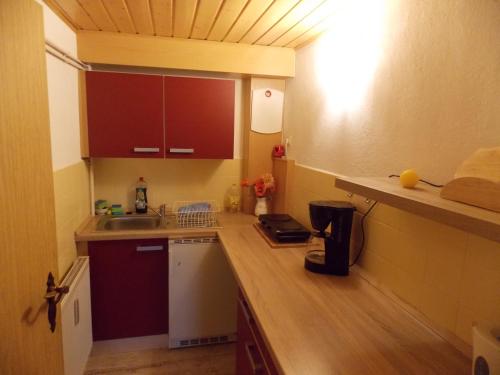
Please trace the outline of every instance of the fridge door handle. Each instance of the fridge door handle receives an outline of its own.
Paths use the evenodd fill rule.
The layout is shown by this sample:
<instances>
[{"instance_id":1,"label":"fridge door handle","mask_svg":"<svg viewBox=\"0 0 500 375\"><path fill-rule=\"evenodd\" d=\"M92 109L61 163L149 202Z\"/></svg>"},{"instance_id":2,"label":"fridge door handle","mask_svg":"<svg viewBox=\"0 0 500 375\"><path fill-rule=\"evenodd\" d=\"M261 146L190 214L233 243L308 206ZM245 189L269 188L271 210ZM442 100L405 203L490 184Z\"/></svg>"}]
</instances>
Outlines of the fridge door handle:
<instances>
[{"instance_id":1,"label":"fridge door handle","mask_svg":"<svg viewBox=\"0 0 500 375\"><path fill-rule=\"evenodd\" d=\"M164 250L164 246L162 245L149 245L147 246L143 245L140 245L136 246L136 251L140 252L155 251L162 251Z\"/></svg>"}]
</instances>

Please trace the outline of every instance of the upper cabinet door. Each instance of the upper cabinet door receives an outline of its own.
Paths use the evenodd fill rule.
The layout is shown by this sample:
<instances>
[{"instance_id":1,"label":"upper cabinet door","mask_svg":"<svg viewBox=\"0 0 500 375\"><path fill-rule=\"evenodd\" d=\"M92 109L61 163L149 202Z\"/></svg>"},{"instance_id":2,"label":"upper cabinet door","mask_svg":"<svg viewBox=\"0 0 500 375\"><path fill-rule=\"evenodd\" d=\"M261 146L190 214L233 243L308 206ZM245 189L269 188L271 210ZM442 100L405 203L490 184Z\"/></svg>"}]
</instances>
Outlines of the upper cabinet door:
<instances>
[{"instance_id":1,"label":"upper cabinet door","mask_svg":"<svg viewBox=\"0 0 500 375\"><path fill-rule=\"evenodd\" d=\"M164 158L163 93L162 76L154 75L96 72L86 72L89 145L89 152L91 157L149 157Z\"/></svg>"},{"instance_id":2,"label":"upper cabinet door","mask_svg":"<svg viewBox=\"0 0 500 375\"><path fill-rule=\"evenodd\" d=\"M235 82L231 80L197 78L175 77L165 76L164 81L166 158L219 159L233 159Z\"/></svg>"}]
</instances>

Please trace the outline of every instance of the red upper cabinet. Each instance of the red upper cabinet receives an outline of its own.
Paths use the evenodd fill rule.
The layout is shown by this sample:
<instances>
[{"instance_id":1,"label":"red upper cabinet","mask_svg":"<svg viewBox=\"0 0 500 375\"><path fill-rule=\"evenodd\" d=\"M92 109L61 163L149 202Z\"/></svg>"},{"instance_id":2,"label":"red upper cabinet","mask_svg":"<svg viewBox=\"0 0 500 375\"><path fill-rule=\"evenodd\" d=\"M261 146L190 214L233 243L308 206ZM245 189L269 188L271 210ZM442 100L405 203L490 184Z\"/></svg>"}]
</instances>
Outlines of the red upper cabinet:
<instances>
[{"instance_id":1,"label":"red upper cabinet","mask_svg":"<svg viewBox=\"0 0 500 375\"><path fill-rule=\"evenodd\" d=\"M95 72L86 72L86 80L88 119L89 147L90 157L149 157L164 158L163 100L163 77L158 75L129 74L123 73Z\"/></svg>"},{"instance_id":2,"label":"red upper cabinet","mask_svg":"<svg viewBox=\"0 0 500 375\"><path fill-rule=\"evenodd\" d=\"M165 76L164 82L165 134L166 158L215 159L233 159L235 84L234 80L177 77Z\"/></svg>"}]
</instances>

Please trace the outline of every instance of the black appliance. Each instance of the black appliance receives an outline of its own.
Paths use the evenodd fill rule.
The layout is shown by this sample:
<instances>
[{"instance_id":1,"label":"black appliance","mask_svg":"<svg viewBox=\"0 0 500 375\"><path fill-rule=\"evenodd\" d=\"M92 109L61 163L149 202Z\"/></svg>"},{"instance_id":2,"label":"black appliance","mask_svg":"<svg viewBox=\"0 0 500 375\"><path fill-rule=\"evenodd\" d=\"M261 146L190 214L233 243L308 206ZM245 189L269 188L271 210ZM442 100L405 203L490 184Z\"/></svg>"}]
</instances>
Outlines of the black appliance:
<instances>
[{"instance_id":1,"label":"black appliance","mask_svg":"<svg viewBox=\"0 0 500 375\"><path fill-rule=\"evenodd\" d=\"M325 250L313 250L308 252L305 258L305 268L310 271L318 273L331 274L345 276L349 274L349 254L350 238L353 215L355 208L351 203L342 201L311 201L309 205L310 218L312 226L317 232L313 234L324 239L324 244ZM326 232L327 227L331 224L331 233Z\"/></svg>"},{"instance_id":2,"label":"black appliance","mask_svg":"<svg viewBox=\"0 0 500 375\"><path fill-rule=\"evenodd\" d=\"M306 242L310 237L311 233L309 230L299 223L289 215L285 214L266 214L258 216L258 218L262 228L266 234L276 242L283 243L293 243Z\"/></svg>"}]
</instances>

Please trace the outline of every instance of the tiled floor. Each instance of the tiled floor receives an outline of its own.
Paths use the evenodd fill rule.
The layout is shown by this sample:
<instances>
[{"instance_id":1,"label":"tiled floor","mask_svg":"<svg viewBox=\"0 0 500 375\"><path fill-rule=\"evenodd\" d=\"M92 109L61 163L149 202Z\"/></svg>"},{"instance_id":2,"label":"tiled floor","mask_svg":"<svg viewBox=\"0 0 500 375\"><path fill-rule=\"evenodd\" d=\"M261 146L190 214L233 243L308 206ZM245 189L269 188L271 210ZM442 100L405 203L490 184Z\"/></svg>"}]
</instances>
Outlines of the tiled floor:
<instances>
[{"instance_id":1,"label":"tiled floor","mask_svg":"<svg viewBox=\"0 0 500 375\"><path fill-rule=\"evenodd\" d=\"M95 343L90 357L87 364L85 375L112 374L112 375L133 374L147 375L151 374L184 375L199 375L203 374L216 375L233 375L235 371L235 344L226 344L170 350L162 345L147 345L139 340L116 340L112 342L102 343L104 342Z\"/></svg>"}]
</instances>

